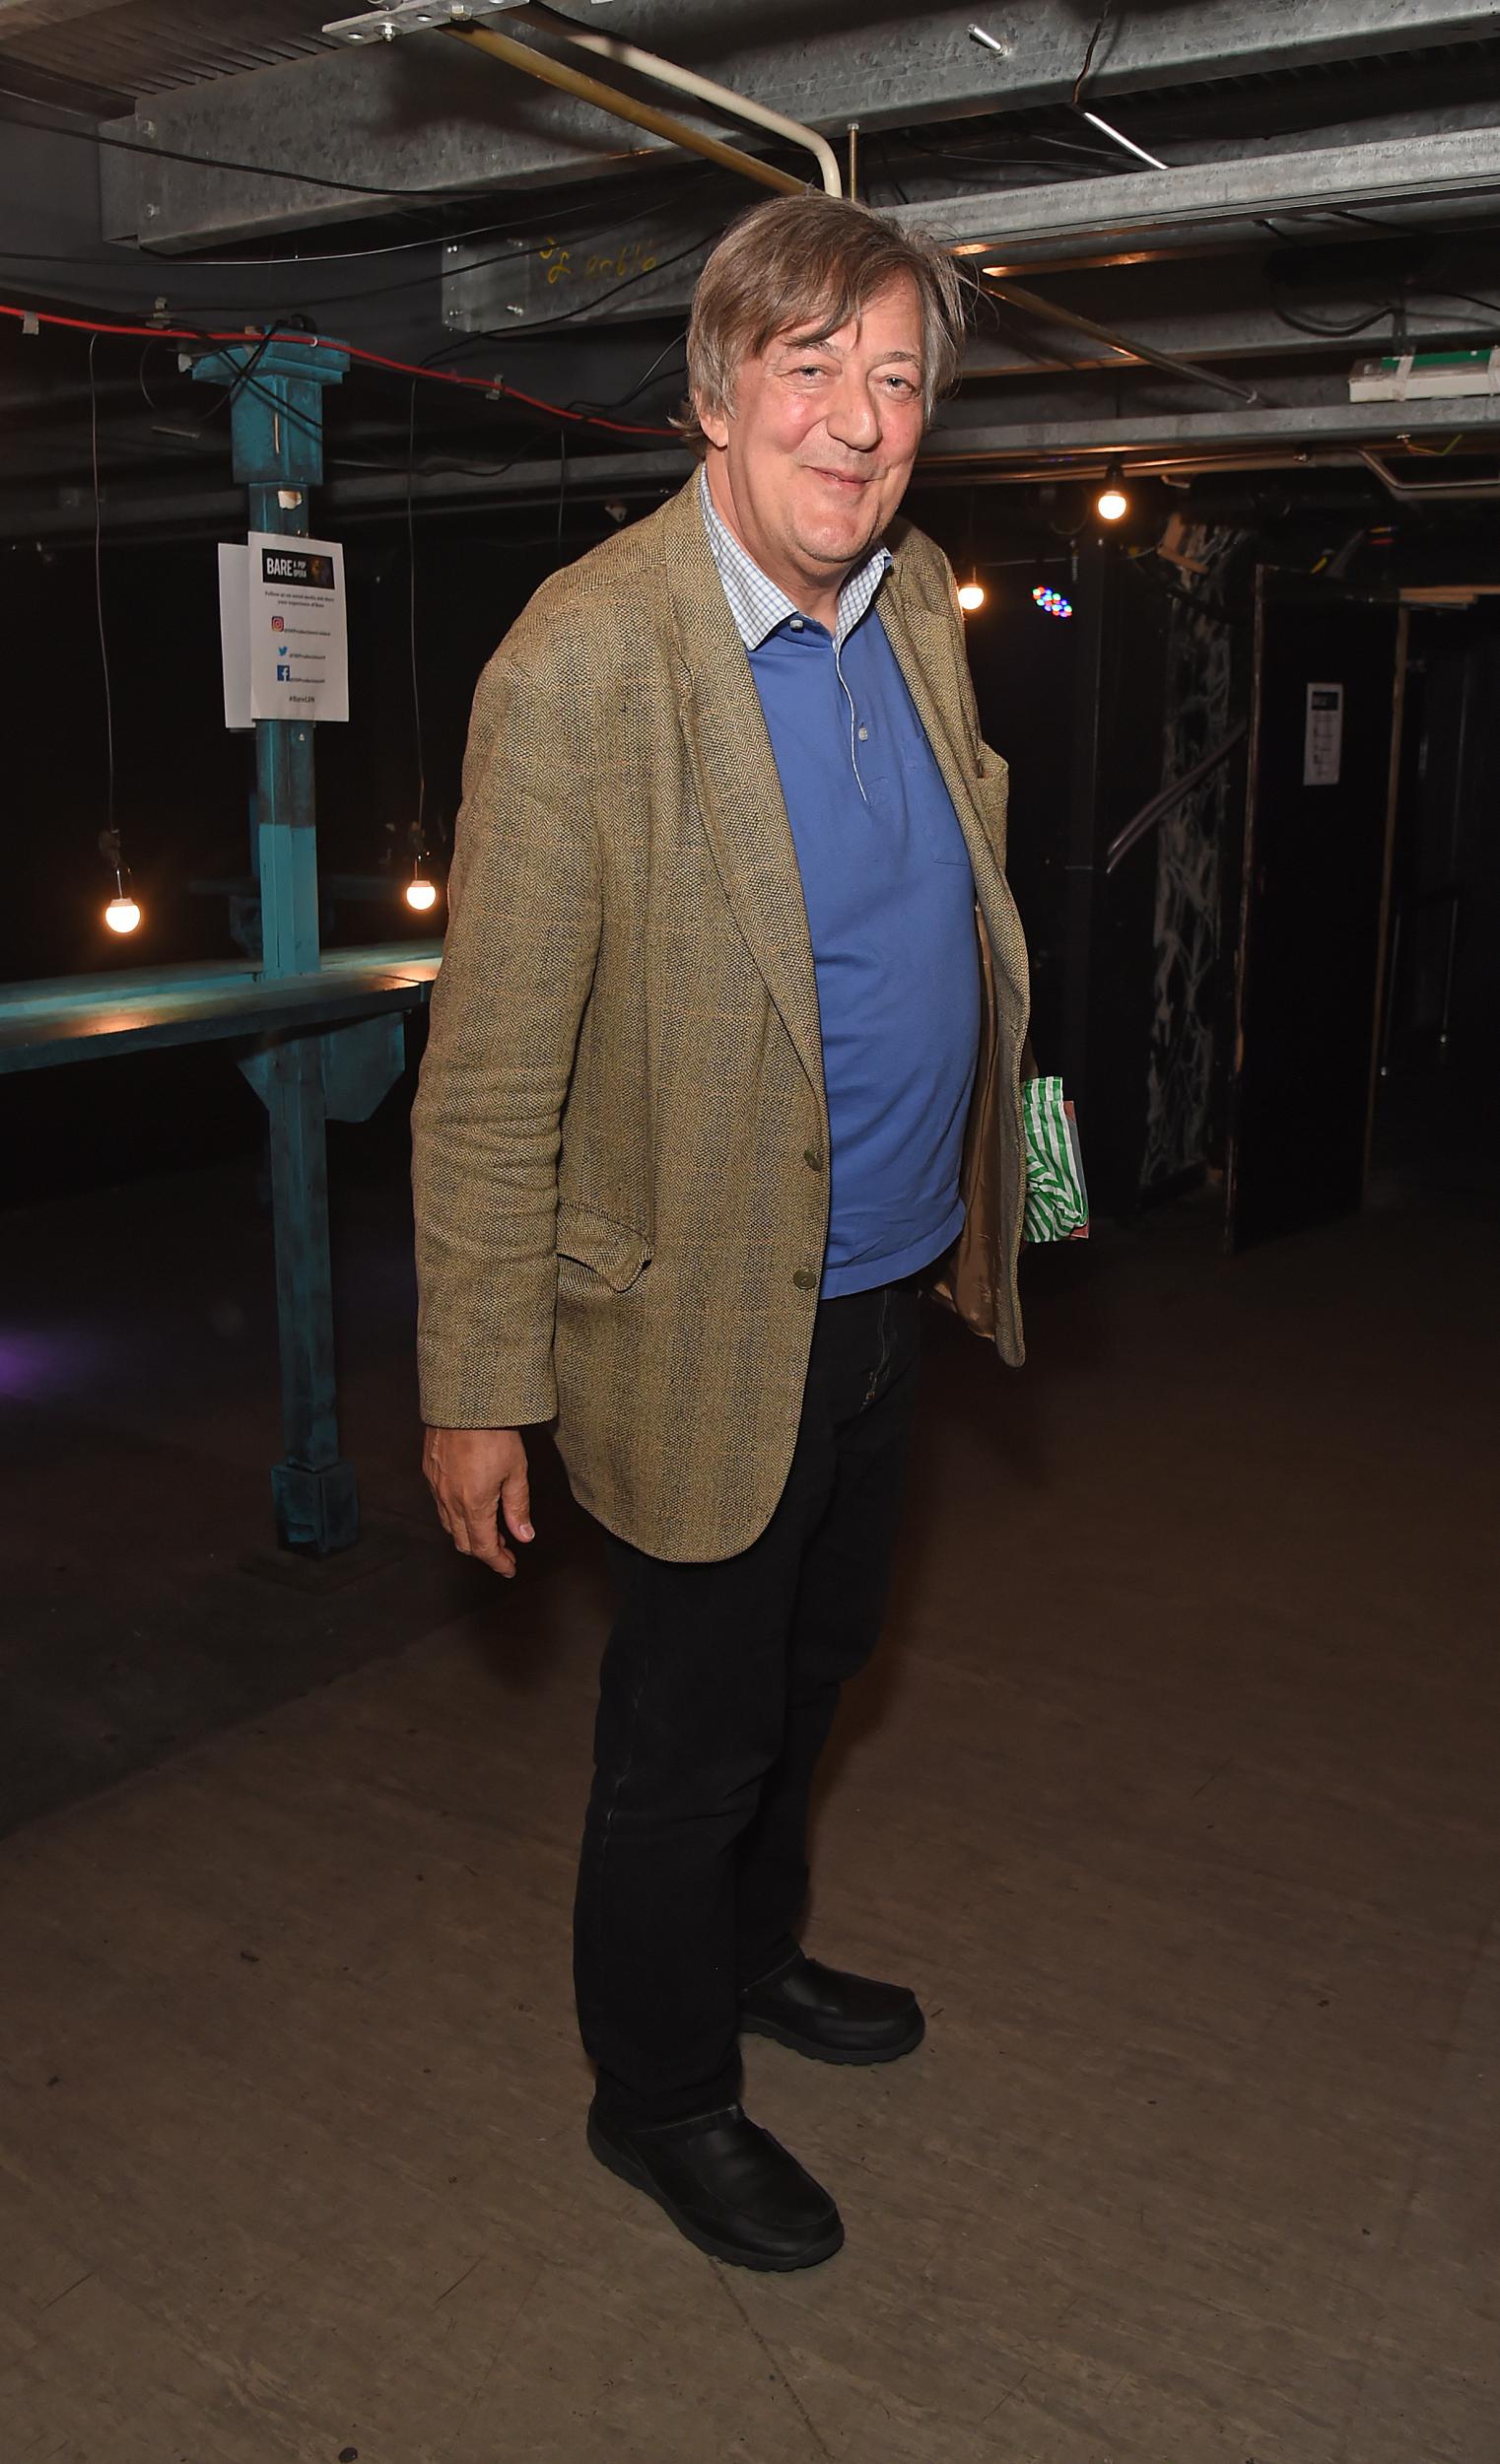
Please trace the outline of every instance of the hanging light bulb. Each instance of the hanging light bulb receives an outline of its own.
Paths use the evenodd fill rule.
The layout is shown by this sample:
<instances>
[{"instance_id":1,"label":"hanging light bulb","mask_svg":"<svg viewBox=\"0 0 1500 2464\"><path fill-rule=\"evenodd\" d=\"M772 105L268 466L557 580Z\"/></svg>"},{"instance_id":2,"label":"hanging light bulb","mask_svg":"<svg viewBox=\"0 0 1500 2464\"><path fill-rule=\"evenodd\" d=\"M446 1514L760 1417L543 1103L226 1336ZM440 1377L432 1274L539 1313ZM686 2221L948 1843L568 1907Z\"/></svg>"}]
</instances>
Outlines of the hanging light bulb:
<instances>
[{"instance_id":1,"label":"hanging light bulb","mask_svg":"<svg viewBox=\"0 0 1500 2464\"><path fill-rule=\"evenodd\" d=\"M1121 520L1129 511L1129 500L1124 489L1120 464L1114 463L1109 466L1104 487L1097 500L1096 509L1099 518L1112 523Z\"/></svg>"},{"instance_id":2,"label":"hanging light bulb","mask_svg":"<svg viewBox=\"0 0 1500 2464\"><path fill-rule=\"evenodd\" d=\"M978 611L986 602L987 592L975 572L973 578L959 586L957 594L960 607L966 614Z\"/></svg>"},{"instance_id":3,"label":"hanging light bulb","mask_svg":"<svg viewBox=\"0 0 1500 2464\"><path fill-rule=\"evenodd\" d=\"M120 834L112 823L101 834L99 844L107 867L114 875L114 893L102 912L102 922L112 932L123 935L136 931L142 921L142 910L127 884L129 877L123 861Z\"/></svg>"},{"instance_id":4,"label":"hanging light bulb","mask_svg":"<svg viewBox=\"0 0 1500 2464\"><path fill-rule=\"evenodd\" d=\"M437 886L424 872L426 850L421 836L420 823L413 828L414 859L412 876L404 888L405 903L415 912L425 914L435 907L439 895Z\"/></svg>"}]
</instances>

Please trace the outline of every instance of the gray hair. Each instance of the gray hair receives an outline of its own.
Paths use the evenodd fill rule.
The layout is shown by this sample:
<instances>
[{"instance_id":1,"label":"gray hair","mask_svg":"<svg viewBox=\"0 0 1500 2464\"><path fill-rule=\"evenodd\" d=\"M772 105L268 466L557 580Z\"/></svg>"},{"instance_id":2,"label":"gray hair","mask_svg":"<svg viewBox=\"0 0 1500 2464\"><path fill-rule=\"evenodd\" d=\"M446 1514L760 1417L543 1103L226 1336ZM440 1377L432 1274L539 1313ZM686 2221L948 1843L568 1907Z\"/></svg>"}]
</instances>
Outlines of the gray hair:
<instances>
[{"instance_id":1,"label":"gray hair","mask_svg":"<svg viewBox=\"0 0 1500 2464\"><path fill-rule=\"evenodd\" d=\"M741 365L765 350L777 335L797 327L823 338L837 331L892 282L905 275L916 284L923 327L922 385L924 420L956 381L962 360L967 281L945 243L930 232L901 227L861 204L813 192L777 198L751 208L734 222L712 253L695 289L687 345L689 401L674 425L703 448L699 410L729 416Z\"/></svg>"}]
</instances>

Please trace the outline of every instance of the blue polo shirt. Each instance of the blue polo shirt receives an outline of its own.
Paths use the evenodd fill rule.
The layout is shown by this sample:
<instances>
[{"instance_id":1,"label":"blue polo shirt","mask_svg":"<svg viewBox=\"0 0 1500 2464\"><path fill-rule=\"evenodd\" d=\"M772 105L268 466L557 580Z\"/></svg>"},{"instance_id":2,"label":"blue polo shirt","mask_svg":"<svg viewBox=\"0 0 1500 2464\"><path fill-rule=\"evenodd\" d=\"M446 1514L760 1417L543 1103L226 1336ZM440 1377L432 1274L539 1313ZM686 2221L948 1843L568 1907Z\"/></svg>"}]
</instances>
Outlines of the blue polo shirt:
<instances>
[{"instance_id":1,"label":"blue polo shirt","mask_svg":"<svg viewBox=\"0 0 1500 2464\"><path fill-rule=\"evenodd\" d=\"M955 1240L963 1221L960 1156L978 1051L980 987L973 873L953 805L879 616L875 600L891 559L881 548L844 584L835 634L806 617L759 570L716 513L704 479L703 504L710 540L749 660L775 755L798 860L816 976L830 1129L830 1222L821 1292L832 1298L897 1279L932 1262Z\"/></svg>"}]
</instances>

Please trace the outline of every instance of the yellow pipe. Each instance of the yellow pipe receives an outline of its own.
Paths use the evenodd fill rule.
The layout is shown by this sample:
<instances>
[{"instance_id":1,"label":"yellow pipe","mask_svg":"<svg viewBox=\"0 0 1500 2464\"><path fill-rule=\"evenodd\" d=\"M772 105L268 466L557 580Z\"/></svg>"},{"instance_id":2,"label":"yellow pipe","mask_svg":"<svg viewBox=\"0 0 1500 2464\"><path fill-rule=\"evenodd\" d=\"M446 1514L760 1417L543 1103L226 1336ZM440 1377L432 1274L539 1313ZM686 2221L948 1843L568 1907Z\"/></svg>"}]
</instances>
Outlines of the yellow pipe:
<instances>
[{"instance_id":1,"label":"yellow pipe","mask_svg":"<svg viewBox=\"0 0 1500 2464\"><path fill-rule=\"evenodd\" d=\"M825 192L837 197L843 193L837 158L828 142L811 128L667 59L607 33L592 33L543 0L528 0L519 13L524 19L564 37L573 45L619 64L718 110L811 152L817 162ZM852 168L854 142L851 137Z\"/></svg>"},{"instance_id":2,"label":"yellow pipe","mask_svg":"<svg viewBox=\"0 0 1500 2464\"><path fill-rule=\"evenodd\" d=\"M608 113L647 130L781 193L805 194L806 182L746 153L692 128L664 112L535 48L485 28L450 25L443 30L512 67Z\"/></svg>"}]
</instances>

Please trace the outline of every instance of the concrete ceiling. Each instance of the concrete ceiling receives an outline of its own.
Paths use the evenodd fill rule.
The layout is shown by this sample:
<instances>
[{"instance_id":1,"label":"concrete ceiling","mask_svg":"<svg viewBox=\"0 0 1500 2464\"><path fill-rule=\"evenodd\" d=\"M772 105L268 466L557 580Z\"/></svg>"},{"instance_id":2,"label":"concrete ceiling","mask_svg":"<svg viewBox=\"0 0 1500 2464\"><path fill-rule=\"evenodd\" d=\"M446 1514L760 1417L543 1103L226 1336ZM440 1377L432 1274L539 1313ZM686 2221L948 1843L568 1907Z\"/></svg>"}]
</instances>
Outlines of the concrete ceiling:
<instances>
[{"instance_id":1,"label":"concrete ceiling","mask_svg":"<svg viewBox=\"0 0 1500 2464\"><path fill-rule=\"evenodd\" d=\"M1351 404L1352 360L1405 342L1487 348L1500 340L1500 307L1490 277L1500 220L1500 50L1494 12L1433 0L1228 0L1114 12L1018 0L996 11L890 10L830 0L616 0L588 17L821 128L843 148L857 120L862 193L895 213L937 223L987 276L964 384L930 441L934 476L1079 474L1121 453L1152 464L1365 468L1360 447L1463 439L1453 467L1500 443L1487 394L1452 404ZM701 255L750 190L436 34L350 52L322 43L322 7L268 0L249 18L213 0L0 0L0 110L14 122L0 151L0 247L12 300L74 313L207 328L305 314L320 329L413 361L437 353L555 401L631 402L625 416L659 425L679 389L681 316ZM229 518L226 441L165 342L99 344L94 373L108 529ZM0 534L66 536L94 518L85 341L22 337L0 327ZM411 490L418 509L555 490L558 428L505 398L455 397L421 386ZM354 378L330 404L330 501L348 514L405 505L410 384ZM568 447L570 493L658 490L683 466L675 447L574 433ZM1072 100L1093 41L1081 102L1167 168L1152 169L1083 117ZM1001 58L971 36L978 21L1005 46Z\"/></svg>"}]
</instances>

